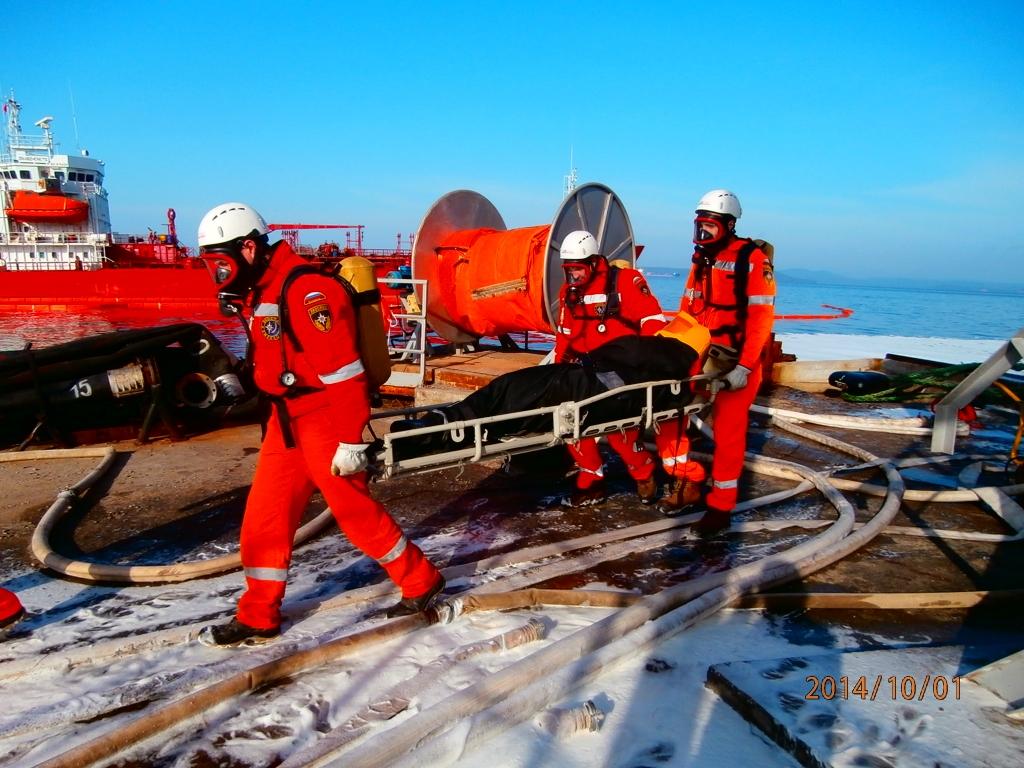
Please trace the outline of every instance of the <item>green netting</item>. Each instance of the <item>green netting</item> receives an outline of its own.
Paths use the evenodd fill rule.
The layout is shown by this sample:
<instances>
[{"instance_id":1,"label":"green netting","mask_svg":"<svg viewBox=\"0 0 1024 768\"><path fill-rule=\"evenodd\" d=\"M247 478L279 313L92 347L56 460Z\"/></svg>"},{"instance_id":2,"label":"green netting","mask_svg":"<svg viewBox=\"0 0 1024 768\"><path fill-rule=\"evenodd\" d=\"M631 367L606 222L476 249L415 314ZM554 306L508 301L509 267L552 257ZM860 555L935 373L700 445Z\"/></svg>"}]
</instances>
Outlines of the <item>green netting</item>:
<instances>
[{"instance_id":1,"label":"green netting","mask_svg":"<svg viewBox=\"0 0 1024 768\"><path fill-rule=\"evenodd\" d=\"M916 372L891 376L891 387L874 393L858 395L842 392L842 398L851 402L878 403L889 402L907 402L930 403L943 396L955 387L970 373L978 367L980 363L969 363L930 369ZM978 405L994 404L1016 406L1017 402L997 387L991 386L979 395L973 402ZM1024 399L1024 385L1004 383L1020 398Z\"/></svg>"}]
</instances>

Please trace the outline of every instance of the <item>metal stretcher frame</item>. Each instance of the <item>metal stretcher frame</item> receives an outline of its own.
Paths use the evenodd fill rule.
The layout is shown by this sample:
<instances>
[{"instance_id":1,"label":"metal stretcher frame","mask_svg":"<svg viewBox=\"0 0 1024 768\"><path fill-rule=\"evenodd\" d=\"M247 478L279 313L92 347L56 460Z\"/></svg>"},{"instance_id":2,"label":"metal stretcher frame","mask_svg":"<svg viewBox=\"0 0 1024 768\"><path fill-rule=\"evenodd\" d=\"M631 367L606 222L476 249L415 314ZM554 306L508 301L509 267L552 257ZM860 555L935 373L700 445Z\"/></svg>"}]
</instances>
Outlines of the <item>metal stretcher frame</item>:
<instances>
[{"instance_id":1,"label":"metal stretcher frame","mask_svg":"<svg viewBox=\"0 0 1024 768\"><path fill-rule=\"evenodd\" d=\"M656 423L685 415L698 414L713 402L714 386L704 395L698 394L692 402L682 408L672 408L654 411L655 390L666 386L672 395L680 395L684 384L713 378L705 374L682 380L663 380L622 386L577 402L567 401L556 405L430 426L383 435L383 444L371 466L375 480L384 480L403 475L434 471L491 458L508 456L538 450L634 427L648 428ZM644 390L646 403L638 415L583 426L581 411L592 404L636 390ZM401 459L395 458L395 444L406 439L421 437L438 433L450 433L454 443L467 441L467 447ZM551 429L546 432L504 437L493 443L486 442L486 427L490 424L545 415L551 416ZM433 410L444 406L428 406L394 410L375 414L374 419Z\"/></svg>"}]
</instances>

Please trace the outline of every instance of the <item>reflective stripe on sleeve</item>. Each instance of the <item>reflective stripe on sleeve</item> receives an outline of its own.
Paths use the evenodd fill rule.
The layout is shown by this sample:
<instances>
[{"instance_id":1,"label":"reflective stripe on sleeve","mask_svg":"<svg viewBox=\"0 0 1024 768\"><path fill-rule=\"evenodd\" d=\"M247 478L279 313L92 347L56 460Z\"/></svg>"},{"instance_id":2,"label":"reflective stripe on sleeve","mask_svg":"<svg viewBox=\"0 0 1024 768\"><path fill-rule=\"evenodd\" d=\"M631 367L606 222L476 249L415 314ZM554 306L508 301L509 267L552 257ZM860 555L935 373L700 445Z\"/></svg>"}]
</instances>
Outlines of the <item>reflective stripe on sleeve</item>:
<instances>
[{"instance_id":1,"label":"reflective stripe on sleeve","mask_svg":"<svg viewBox=\"0 0 1024 768\"><path fill-rule=\"evenodd\" d=\"M591 304L606 303L608 299L607 295L603 293L599 294L585 295L583 298L583 304Z\"/></svg>"},{"instance_id":2,"label":"reflective stripe on sleeve","mask_svg":"<svg viewBox=\"0 0 1024 768\"><path fill-rule=\"evenodd\" d=\"M275 303L261 303L254 309L253 314L254 317L274 316L275 317L280 315L279 305Z\"/></svg>"},{"instance_id":3,"label":"reflective stripe on sleeve","mask_svg":"<svg viewBox=\"0 0 1024 768\"><path fill-rule=\"evenodd\" d=\"M775 296L771 295L752 295L748 297L748 303L754 305L775 305Z\"/></svg>"},{"instance_id":4,"label":"reflective stripe on sleeve","mask_svg":"<svg viewBox=\"0 0 1024 768\"><path fill-rule=\"evenodd\" d=\"M364 371L364 367L362 361L358 359L330 373L317 375L323 384L333 384L353 378Z\"/></svg>"},{"instance_id":5,"label":"reflective stripe on sleeve","mask_svg":"<svg viewBox=\"0 0 1024 768\"><path fill-rule=\"evenodd\" d=\"M598 468L597 470L593 470L581 467L579 471L586 473L602 478L604 477L603 468Z\"/></svg>"},{"instance_id":6,"label":"reflective stripe on sleeve","mask_svg":"<svg viewBox=\"0 0 1024 768\"><path fill-rule=\"evenodd\" d=\"M652 320L656 320L660 321L667 322L667 317L663 314L655 314L657 315L652 315L642 318L640 322L641 327L645 323Z\"/></svg>"},{"instance_id":7,"label":"reflective stripe on sleeve","mask_svg":"<svg viewBox=\"0 0 1024 768\"><path fill-rule=\"evenodd\" d=\"M244 571L245 576L256 580L282 582L287 581L288 569L253 567L246 567Z\"/></svg>"},{"instance_id":8,"label":"reflective stripe on sleeve","mask_svg":"<svg viewBox=\"0 0 1024 768\"><path fill-rule=\"evenodd\" d=\"M673 457L666 457L662 459L664 466L669 467L674 466L677 464L684 464L688 462L688 453L680 455Z\"/></svg>"},{"instance_id":9,"label":"reflective stripe on sleeve","mask_svg":"<svg viewBox=\"0 0 1024 768\"><path fill-rule=\"evenodd\" d=\"M719 260L714 263L713 267L719 270L729 272L735 272L736 262L730 261ZM749 263L748 266L748 271L752 271L753 263Z\"/></svg>"},{"instance_id":10,"label":"reflective stripe on sleeve","mask_svg":"<svg viewBox=\"0 0 1024 768\"><path fill-rule=\"evenodd\" d=\"M722 481L714 480L713 484L715 488L724 489L730 489L738 487L738 480L734 480Z\"/></svg>"},{"instance_id":11,"label":"reflective stripe on sleeve","mask_svg":"<svg viewBox=\"0 0 1024 768\"><path fill-rule=\"evenodd\" d=\"M563 334L564 335L571 335L572 331L571 328L560 326L558 329L559 333Z\"/></svg>"},{"instance_id":12,"label":"reflective stripe on sleeve","mask_svg":"<svg viewBox=\"0 0 1024 768\"><path fill-rule=\"evenodd\" d=\"M397 542L386 554L379 558L377 558L377 562L383 565L393 562L395 560L403 554L406 548L408 541L404 535L401 535Z\"/></svg>"}]
</instances>

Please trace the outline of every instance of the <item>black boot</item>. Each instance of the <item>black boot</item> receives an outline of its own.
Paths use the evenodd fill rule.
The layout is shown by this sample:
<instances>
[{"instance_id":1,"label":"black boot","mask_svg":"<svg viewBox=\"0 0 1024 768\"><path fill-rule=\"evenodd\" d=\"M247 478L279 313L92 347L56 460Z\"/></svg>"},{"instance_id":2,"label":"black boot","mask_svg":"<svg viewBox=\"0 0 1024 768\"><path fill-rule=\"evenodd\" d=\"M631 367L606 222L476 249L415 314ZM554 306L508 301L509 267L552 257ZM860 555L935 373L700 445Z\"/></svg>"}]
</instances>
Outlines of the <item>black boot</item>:
<instances>
[{"instance_id":1,"label":"black boot","mask_svg":"<svg viewBox=\"0 0 1024 768\"><path fill-rule=\"evenodd\" d=\"M709 537L729 528L731 524L731 512L728 510L720 510L708 507L705 512L702 518L694 524L694 529L697 534L702 537Z\"/></svg>"},{"instance_id":2,"label":"black boot","mask_svg":"<svg viewBox=\"0 0 1024 768\"><path fill-rule=\"evenodd\" d=\"M434 586L421 596L414 598L403 598L397 603L386 611L386 617L393 618L416 614L424 611L432 605L444 588L446 583L443 577L440 577Z\"/></svg>"},{"instance_id":3,"label":"black boot","mask_svg":"<svg viewBox=\"0 0 1024 768\"><path fill-rule=\"evenodd\" d=\"M264 629L257 628L244 624L234 618L224 624L206 626L199 632L198 639L201 644L213 647L231 647L243 644L260 644L278 636L281 632L279 627Z\"/></svg>"}]
</instances>

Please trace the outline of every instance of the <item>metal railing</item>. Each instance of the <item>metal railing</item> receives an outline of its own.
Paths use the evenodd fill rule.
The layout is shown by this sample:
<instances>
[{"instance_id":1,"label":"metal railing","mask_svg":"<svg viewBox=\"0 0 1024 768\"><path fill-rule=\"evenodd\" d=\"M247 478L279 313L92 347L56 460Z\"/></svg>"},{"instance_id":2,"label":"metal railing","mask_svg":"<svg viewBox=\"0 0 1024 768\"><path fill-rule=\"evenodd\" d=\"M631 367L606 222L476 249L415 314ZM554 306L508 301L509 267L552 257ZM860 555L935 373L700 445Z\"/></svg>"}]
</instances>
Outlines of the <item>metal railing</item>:
<instances>
[{"instance_id":1,"label":"metal railing","mask_svg":"<svg viewBox=\"0 0 1024 768\"><path fill-rule=\"evenodd\" d=\"M934 408L935 415L931 446L931 452L950 454L954 453L958 411L976 398L991 385L1024 359L1024 328L1022 328L946 395Z\"/></svg>"},{"instance_id":2,"label":"metal railing","mask_svg":"<svg viewBox=\"0 0 1024 768\"><path fill-rule=\"evenodd\" d=\"M0 233L0 244L12 244L35 245L39 244L86 245L104 246L110 243L110 239L108 235L100 233L38 232L37 231L24 232Z\"/></svg>"},{"instance_id":3,"label":"metal railing","mask_svg":"<svg viewBox=\"0 0 1024 768\"><path fill-rule=\"evenodd\" d=\"M399 278L385 278L389 286L409 285L411 289L409 296L415 297L419 307L419 312L410 312L407 302L387 308L394 328L388 328L388 342L389 354L393 363L416 359L418 363L418 374L412 374L400 371L393 372L387 383L392 386L419 386L425 379L426 359L429 352L427 345L427 325L426 310L428 295L427 281L423 279Z\"/></svg>"},{"instance_id":4,"label":"metal railing","mask_svg":"<svg viewBox=\"0 0 1024 768\"><path fill-rule=\"evenodd\" d=\"M581 439L637 427L648 428L656 423L684 415L696 415L709 406L714 396L714 386L710 387L706 396L698 397L685 406L655 410L655 389L667 389L672 396L680 396L684 386L694 382L712 379L709 375L703 374L692 378L681 380L665 380L622 386L578 402L568 401L556 405L418 428L384 435L382 447L376 457L373 468L376 478L387 479L400 475L438 470L495 457L503 457L538 450ZM583 427L584 409L596 403L635 391L644 391L646 403L638 414ZM395 444L447 432L453 443L468 443L464 448L399 459L396 455ZM533 417L551 417L551 427L547 432L505 437L495 442L487 442L487 425ZM377 413L374 419L433 410L428 407L413 407Z\"/></svg>"}]
</instances>

